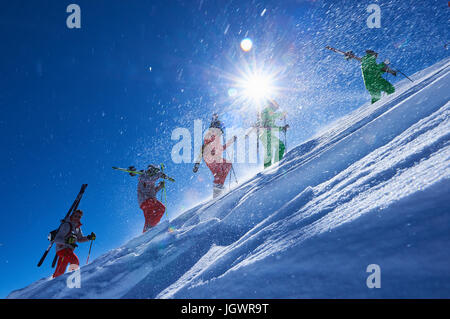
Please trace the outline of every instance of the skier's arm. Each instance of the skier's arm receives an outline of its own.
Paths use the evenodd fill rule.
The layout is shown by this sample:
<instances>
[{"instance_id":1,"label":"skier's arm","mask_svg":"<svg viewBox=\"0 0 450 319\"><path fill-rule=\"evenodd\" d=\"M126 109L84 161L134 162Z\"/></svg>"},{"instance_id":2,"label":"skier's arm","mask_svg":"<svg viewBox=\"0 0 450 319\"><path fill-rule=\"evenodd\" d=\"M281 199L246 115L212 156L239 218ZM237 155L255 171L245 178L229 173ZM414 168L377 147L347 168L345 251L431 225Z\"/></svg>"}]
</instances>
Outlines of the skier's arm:
<instances>
[{"instance_id":1,"label":"skier's arm","mask_svg":"<svg viewBox=\"0 0 450 319\"><path fill-rule=\"evenodd\" d=\"M203 151L205 146L205 143L204 145L203 143L200 151L195 161L196 164L199 164L201 161L203 155Z\"/></svg>"},{"instance_id":2,"label":"skier's arm","mask_svg":"<svg viewBox=\"0 0 450 319\"><path fill-rule=\"evenodd\" d=\"M396 76L397 72L389 67L389 65L384 63L383 61L380 65L379 63L380 70L384 73L389 73L395 76Z\"/></svg>"},{"instance_id":3,"label":"skier's arm","mask_svg":"<svg viewBox=\"0 0 450 319\"><path fill-rule=\"evenodd\" d=\"M216 136L215 135L211 135L211 137L207 138L209 137L205 137L204 143L205 145L210 143L214 141Z\"/></svg>"},{"instance_id":4,"label":"skier's arm","mask_svg":"<svg viewBox=\"0 0 450 319\"><path fill-rule=\"evenodd\" d=\"M77 241L81 243L84 242L88 241L90 240L86 237L88 236L84 236L81 230L81 229L80 227L79 232L76 232L77 236Z\"/></svg>"},{"instance_id":5,"label":"skier's arm","mask_svg":"<svg viewBox=\"0 0 450 319\"><path fill-rule=\"evenodd\" d=\"M237 137L236 136L232 136L234 137L228 141L223 147L223 151L224 150L236 141Z\"/></svg>"},{"instance_id":6,"label":"skier's arm","mask_svg":"<svg viewBox=\"0 0 450 319\"><path fill-rule=\"evenodd\" d=\"M215 137L215 135L210 136L212 137L205 137L204 142L202 145L201 150L197 157L195 161L196 164L198 164L200 163L203 156L204 150L207 145L214 141Z\"/></svg>"},{"instance_id":7,"label":"skier's arm","mask_svg":"<svg viewBox=\"0 0 450 319\"><path fill-rule=\"evenodd\" d=\"M164 180L160 182L155 188L156 193L160 191L163 188L164 184ZM159 178L166 179L167 179L167 176L163 173L161 171L155 176L158 180Z\"/></svg>"},{"instance_id":8,"label":"skier's arm","mask_svg":"<svg viewBox=\"0 0 450 319\"><path fill-rule=\"evenodd\" d=\"M283 130L284 126L279 126L275 124L275 121L278 119L286 118L285 117L287 113L285 112L273 112L271 115L271 122L274 124L270 127L276 129Z\"/></svg>"},{"instance_id":9,"label":"skier's arm","mask_svg":"<svg viewBox=\"0 0 450 319\"><path fill-rule=\"evenodd\" d=\"M156 193L158 193L164 186L164 181L161 181L155 189Z\"/></svg>"},{"instance_id":10,"label":"skier's arm","mask_svg":"<svg viewBox=\"0 0 450 319\"><path fill-rule=\"evenodd\" d=\"M273 118L274 120L277 119L286 117L287 113L285 112L274 112L273 114Z\"/></svg>"},{"instance_id":11,"label":"skier's arm","mask_svg":"<svg viewBox=\"0 0 450 319\"><path fill-rule=\"evenodd\" d=\"M194 165L193 172L196 173L198 171L202 157L203 157L203 153L205 145L206 144L202 144L201 150L198 155L194 163L195 163Z\"/></svg>"}]
</instances>

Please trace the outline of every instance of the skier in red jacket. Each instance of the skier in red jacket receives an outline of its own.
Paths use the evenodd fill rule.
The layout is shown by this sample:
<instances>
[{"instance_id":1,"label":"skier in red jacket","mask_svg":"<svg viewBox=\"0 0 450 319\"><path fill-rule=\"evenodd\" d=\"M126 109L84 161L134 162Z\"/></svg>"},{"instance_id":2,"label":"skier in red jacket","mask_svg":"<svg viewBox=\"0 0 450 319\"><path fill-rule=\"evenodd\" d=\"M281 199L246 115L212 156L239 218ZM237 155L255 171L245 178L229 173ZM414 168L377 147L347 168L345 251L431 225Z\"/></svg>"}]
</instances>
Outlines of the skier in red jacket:
<instances>
[{"instance_id":1,"label":"skier in red jacket","mask_svg":"<svg viewBox=\"0 0 450 319\"><path fill-rule=\"evenodd\" d=\"M83 214L82 210L76 210L64 221L55 237L55 240L58 259L57 265L54 273L53 278L57 277L65 273L68 264L71 264L68 270L76 270L79 266L79 262L78 257L74 253L74 249L78 246L76 242L85 242L91 240L95 240L96 236L93 232L87 236L83 236L81 229L82 225L80 221Z\"/></svg>"},{"instance_id":2,"label":"skier in red jacket","mask_svg":"<svg viewBox=\"0 0 450 319\"><path fill-rule=\"evenodd\" d=\"M156 199L156 195L164 186L164 180L155 185L156 181L161 178L166 179L167 177L157 166L150 164L145 172L142 170L143 174L139 175L137 192L139 205L144 214L145 220L143 231L143 233L157 225L164 214L166 208L161 202ZM133 166L129 166L129 170L136 170ZM136 174L130 173L131 177Z\"/></svg>"},{"instance_id":3,"label":"skier in red jacket","mask_svg":"<svg viewBox=\"0 0 450 319\"><path fill-rule=\"evenodd\" d=\"M218 113L213 114L211 123L209 128L205 135L201 155L214 177L213 184L213 198L220 196L223 192L224 188L224 184L227 176L232 167L232 163L223 158L223 153L226 148L236 141L237 137L235 136L224 145L222 144L222 140L224 132L224 127L222 122L218 118ZM197 172L201 160L201 157L196 161L193 172Z\"/></svg>"}]
</instances>

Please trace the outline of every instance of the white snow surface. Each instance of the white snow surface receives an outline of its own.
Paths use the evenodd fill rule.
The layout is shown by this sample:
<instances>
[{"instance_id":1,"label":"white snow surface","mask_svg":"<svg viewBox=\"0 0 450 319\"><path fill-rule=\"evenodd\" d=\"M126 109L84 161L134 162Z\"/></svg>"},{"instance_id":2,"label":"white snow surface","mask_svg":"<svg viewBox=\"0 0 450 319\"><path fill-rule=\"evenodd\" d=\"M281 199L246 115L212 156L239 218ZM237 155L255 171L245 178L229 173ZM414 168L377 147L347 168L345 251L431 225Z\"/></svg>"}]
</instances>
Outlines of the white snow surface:
<instances>
[{"instance_id":1,"label":"white snow surface","mask_svg":"<svg viewBox=\"0 0 450 319\"><path fill-rule=\"evenodd\" d=\"M81 269L81 288L68 288L66 283L69 273L55 279L44 278L20 290L11 292L8 298L315 298L450 298L450 59L446 59L412 76L414 83L405 80L398 83L395 93L372 105L368 103L324 129L314 137L291 150L279 164L267 169L215 200L211 200L185 212L170 222L163 222L150 231L103 255ZM381 288L368 288L366 281L370 274L366 268L373 263L380 266Z\"/></svg>"}]
</instances>

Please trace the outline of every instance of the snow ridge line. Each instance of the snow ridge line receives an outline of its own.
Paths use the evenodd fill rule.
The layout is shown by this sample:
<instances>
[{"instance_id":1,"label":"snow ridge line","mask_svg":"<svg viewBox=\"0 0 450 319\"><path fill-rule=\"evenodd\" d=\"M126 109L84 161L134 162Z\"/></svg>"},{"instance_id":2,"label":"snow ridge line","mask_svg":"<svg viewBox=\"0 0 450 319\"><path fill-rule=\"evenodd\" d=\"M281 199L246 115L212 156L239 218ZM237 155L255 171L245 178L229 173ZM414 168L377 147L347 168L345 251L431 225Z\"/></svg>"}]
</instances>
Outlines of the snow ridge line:
<instances>
[{"instance_id":1,"label":"snow ridge line","mask_svg":"<svg viewBox=\"0 0 450 319\"><path fill-rule=\"evenodd\" d=\"M344 139L375 120L384 114L388 112L393 108L398 107L399 101L407 99L413 95L418 93L425 87L431 84L436 80L447 75L450 64L448 64L442 69L437 71L431 76L419 83L411 87L397 96L391 101L382 105L382 107L378 108L379 112L375 112L373 116L369 117L367 121L363 121L367 118L364 118L353 126L346 132L341 133L333 138L330 142L318 148L316 152L313 148L315 154L310 154L315 157L309 157L289 168L281 174L276 174L273 178L268 180L269 183L295 170L309 161L329 150ZM312 139L300 145L300 146L307 143L312 143ZM420 90L413 90L417 88ZM445 74L440 74L445 72Z\"/></svg>"}]
</instances>

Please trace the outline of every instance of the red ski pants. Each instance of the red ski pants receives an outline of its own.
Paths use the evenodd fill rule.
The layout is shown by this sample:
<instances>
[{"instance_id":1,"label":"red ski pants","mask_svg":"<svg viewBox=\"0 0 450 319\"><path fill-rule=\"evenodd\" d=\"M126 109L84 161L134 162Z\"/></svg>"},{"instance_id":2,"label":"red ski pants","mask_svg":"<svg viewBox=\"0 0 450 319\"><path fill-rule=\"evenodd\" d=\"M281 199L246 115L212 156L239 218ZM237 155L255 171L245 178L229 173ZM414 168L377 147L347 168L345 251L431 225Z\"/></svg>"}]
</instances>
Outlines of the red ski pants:
<instances>
[{"instance_id":1,"label":"red ski pants","mask_svg":"<svg viewBox=\"0 0 450 319\"><path fill-rule=\"evenodd\" d=\"M154 198L150 198L143 202L140 207L143 211L145 219L145 223L144 227L143 232L147 232L148 228L156 226L159 222L163 215L165 211L165 207L161 202Z\"/></svg>"},{"instance_id":2,"label":"red ski pants","mask_svg":"<svg viewBox=\"0 0 450 319\"><path fill-rule=\"evenodd\" d=\"M232 163L229 163L224 160L221 164L216 162L209 163L207 162L206 164L212 173L214 177L214 179L213 183L223 185L225 182L227 176L232 167Z\"/></svg>"},{"instance_id":3,"label":"red ski pants","mask_svg":"<svg viewBox=\"0 0 450 319\"><path fill-rule=\"evenodd\" d=\"M57 277L65 273L68 264L74 264L79 265L79 261L77 256L74 254L73 250L69 248L65 248L57 252L58 258L57 266L53 275L53 278Z\"/></svg>"}]
</instances>

